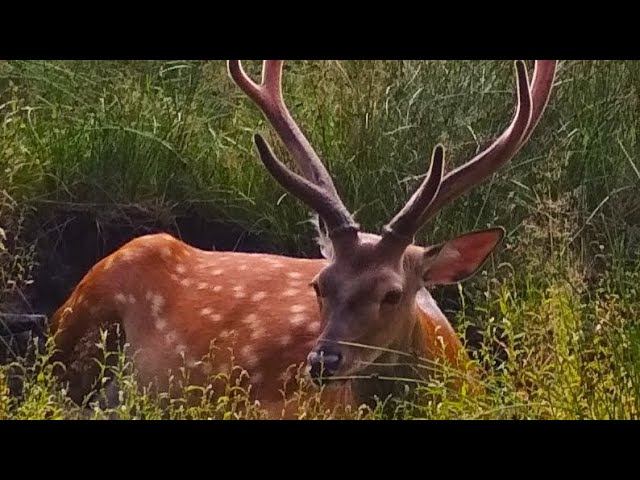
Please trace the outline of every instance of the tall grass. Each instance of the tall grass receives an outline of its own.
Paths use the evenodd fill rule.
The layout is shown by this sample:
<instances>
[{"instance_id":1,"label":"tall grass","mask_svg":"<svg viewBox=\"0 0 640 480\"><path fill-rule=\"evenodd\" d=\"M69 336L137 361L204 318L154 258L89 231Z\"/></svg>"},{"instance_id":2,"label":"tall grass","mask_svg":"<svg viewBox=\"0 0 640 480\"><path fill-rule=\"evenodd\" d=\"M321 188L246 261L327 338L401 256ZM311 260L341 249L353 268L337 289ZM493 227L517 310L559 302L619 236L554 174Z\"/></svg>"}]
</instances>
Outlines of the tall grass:
<instances>
[{"instance_id":1,"label":"tall grass","mask_svg":"<svg viewBox=\"0 0 640 480\"><path fill-rule=\"evenodd\" d=\"M438 381L415 392L416 398L395 399L391 415L402 418L637 418L639 397L640 221L640 62L595 62L561 61L549 107L531 140L512 162L491 180L448 207L419 234L418 241L429 244L471 229L503 224L509 233L502 249L475 279L460 286L454 297L436 292L460 332L469 324L485 334L476 360L488 366L486 394L480 397L452 397ZM50 205L83 207L98 220L118 215L123 205L141 205L159 215L187 213L233 222L280 245L284 253L314 255L308 213L264 172L251 145L251 133L265 131L283 160L288 156L257 110L228 79L224 62L84 62L17 61L0 63L0 304L7 305L12 294L27 288L41 252L21 241L23 220L35 218ZM287 103L334 176L338 190L363 226L375 232L402 206L425 173L432 146L441 141L447 149L447 169L460 164L493 139L509 122L514 102L514 71L509 61L385 61L299 62L285 64L284 89ZM27 371L29 392L18 400L3 391L9 370L0 369L0 417L76 416L56 384ZM212 416L204 408L187 416ZM260 64L248 61L249 70L257 74ZM387 408L372 413L372 417L390 415ZM497 362L495 342L504 344ZM154 404L143 396L136 401Z\"/></svg>"}]
</instances>

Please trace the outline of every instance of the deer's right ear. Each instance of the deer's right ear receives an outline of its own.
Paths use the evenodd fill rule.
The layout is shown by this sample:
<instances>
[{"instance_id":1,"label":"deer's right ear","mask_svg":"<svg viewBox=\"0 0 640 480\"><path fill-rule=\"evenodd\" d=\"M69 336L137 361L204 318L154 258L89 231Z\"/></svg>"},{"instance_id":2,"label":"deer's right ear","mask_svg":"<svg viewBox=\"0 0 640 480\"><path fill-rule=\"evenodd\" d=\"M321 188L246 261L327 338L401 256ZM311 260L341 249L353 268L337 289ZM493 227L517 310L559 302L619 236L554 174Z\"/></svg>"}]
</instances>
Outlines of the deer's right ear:
<instances>
[{"instance_id":1,"label":"deer's right ear","mask_svg":"<svg viewBox=\"0 0 640 480\"><path fill-rule=\"evenodd\" d=\"M426 249L423 255L422 277L427 286L452 284L460 282L472 276L482 265L501 240L505 232L503 228L492 229L469 233L435 246Z\"/></svg>"}]
</instances>

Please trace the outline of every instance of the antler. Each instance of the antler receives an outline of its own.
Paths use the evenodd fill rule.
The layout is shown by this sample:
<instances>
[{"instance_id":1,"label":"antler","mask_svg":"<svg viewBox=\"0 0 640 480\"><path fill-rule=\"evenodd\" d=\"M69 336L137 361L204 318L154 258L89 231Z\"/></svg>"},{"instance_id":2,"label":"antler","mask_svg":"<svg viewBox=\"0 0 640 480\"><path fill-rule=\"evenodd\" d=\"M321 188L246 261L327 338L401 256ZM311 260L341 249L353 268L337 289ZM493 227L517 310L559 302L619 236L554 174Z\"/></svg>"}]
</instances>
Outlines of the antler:
<instances>
[{"instance_id":1,"label":"antler","mask_svg":"<svg viewBox=\"0 0 640 480\"><path fill-rule=\"evenodd\" d=\"M262 80L260 85L251 80L242 67L239 60L228 61L228 71L235 83L257 104L289 151L303 174L304 178L292 172L276 158L264 138L258 135L254 138L262 161L270 172L282 186L295 196L299 198L318 213L326 224L332 237L348 231L357 232L359 228L339 196L328 172L320 159L289 112L283 100L281 84L283 61L279 60L263 61Z\"/></svg>"},{"instance_id":2,"label":"antler","mask_svg":"<svg viewBox=\"0 0 640 480\"><path fill-rule=\"evenodd\" d=\"M426 177L421 185L399 213L394 218L391 222L384 227L385 234L390 235L400 240L404 240L409 243L413 240L413 236L420 226L419 221L422 214L429 206L436 197L439 191L442 180L444 161L444 147L438 144L434 149L431 160L431 164Z\"/></svg>"},{"instance_id":3,"label":"antler","mask_svg":"<svg viewBox=\"0 0 640 480\"><path fill-rule=\"evenodd\" d=\"M515 65L516 69L518 102L513 120L501 135L487 148L468 162L450 172L443 178L444 149L439 144L434 150L428 175L418 189L404 207L384 228L382 244L404 248L413 241L413 237L421 226L447 204L482 182L515 156L528 139L539 121L549 100L556 69L557 61L536 61L532 83L528 79L524 62L518 61ZM283 100L281 83L283 60L263 61L262 80L259 85L249 78L239 61L228 61L229 74L235 82L259 107L292 155L304 178L291 171L275 156L265 140L259 134L254 137L262 161L270 172L282 186L317 212L327 225L332 240L348 231L352 234L348 237L353 241L359 228L337 193L331 177L320 159L290 114Z\"/></svg>"},{"instance_id":4,"label":"antler","mask_svg":"<svg viewBox=\"0 0 640 480\"><path fill-rule=\"evenodd\" d=\"M319 214L330 228L334 236L344 229L352 229L352 224L351 216L344 206L336 205L336 198L332 197L326 190L291 171L275 156L265 139L259 134L254 134L254 140L261 159L267 169L278 182L293 195L298 198Z\"/></svg>"},{"instance_id":5,"label":"antler","mask_svg":"<svg viewBox=\"0 0 640 480\"><path fill-rule=\"evenodd\" d=\"M383 243L405 246L413 241L413 237L418 229L444 206L483 181L516 155L529 138L540 118L548 102L556 69L556 61L536 61L532 84L530 88L525 63L519 60L515 65L516 69L518 102L513 120L503 133L487 148L468 162L448 173L433 192L433 196L429 198L430 190L425 188L426 183L432 183L433 168L417 192L384 229Z\"/></svg>"}]
</instances>

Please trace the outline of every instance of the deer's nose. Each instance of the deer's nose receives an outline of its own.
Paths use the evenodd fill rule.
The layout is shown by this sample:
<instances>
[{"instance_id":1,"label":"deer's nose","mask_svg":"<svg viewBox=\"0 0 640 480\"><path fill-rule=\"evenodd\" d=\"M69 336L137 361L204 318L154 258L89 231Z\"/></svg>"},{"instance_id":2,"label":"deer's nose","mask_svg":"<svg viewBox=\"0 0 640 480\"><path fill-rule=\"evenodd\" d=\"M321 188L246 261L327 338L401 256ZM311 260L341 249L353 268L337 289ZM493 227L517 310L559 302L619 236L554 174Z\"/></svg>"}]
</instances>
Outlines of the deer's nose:
<instances>
[{"instance_id":1,"label":"deer's nose","mask_svg":"<svg viewBox=\"0 0 640 480\"><path fill-rule=\"evenodd\" d=\"M312 379L317 380L333 376L338 369L342 361L342 357L341 352L324 347L320 349L312 351L307 358L307 362L310 368L309 372Z\"/></svg>"}]
</instances>

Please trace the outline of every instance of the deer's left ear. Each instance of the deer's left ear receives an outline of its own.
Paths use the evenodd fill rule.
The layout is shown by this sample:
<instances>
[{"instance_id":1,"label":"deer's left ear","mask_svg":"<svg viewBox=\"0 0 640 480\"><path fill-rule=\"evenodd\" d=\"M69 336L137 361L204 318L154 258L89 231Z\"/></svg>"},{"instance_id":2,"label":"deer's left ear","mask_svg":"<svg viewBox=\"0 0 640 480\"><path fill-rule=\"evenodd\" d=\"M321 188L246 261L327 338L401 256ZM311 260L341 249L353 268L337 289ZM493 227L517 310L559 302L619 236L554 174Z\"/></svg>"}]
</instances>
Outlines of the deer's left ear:
<instances>
[{"instance_id":1,"label":"deer's left ear","mask_svg":"<svg viewBox=\"0 0 640 480\"><path fill-rule=\"evenodd\" d=\"M472 276L482 265L501 240L505 232L503 228L495 228L466 234L441 244L425 249L423 256L422 276L426 286L453 284L464 280Z\"/></svg>"}]
</instances>

